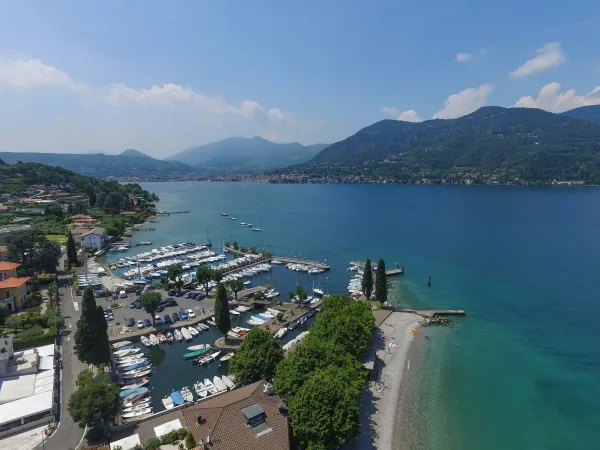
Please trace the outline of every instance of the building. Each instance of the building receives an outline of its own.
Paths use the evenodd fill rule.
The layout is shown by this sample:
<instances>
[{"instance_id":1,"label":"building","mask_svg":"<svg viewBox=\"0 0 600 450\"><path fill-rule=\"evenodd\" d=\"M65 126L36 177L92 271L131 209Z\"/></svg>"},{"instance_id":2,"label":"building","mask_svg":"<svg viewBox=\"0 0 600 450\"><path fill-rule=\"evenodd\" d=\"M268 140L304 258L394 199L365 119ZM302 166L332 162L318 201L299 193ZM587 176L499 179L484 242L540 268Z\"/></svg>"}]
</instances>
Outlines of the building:
<instances>
[{"instance_id":1,"label":"building","mask_svg":"<svg viewBox=\"0 0 600 450\"><path fill-rule=\"evenodd\" d=\"M287 413L287 408L279 397L266 395L263 391L263 382L257 382L249 385L198 403L187 408L183 411L189 430L193 435L198 445L209 443L212 450L289 450L291 441Z\"/></svg>"},{"instance_id":2,"label":"building","mask_svg":"<svg viewBox=\"0 0 600 450\"><path fill-rule=\"evenodd\" d=\"M26 230L32 227L28 224L11 224L0 227L0 245L6 245L8 238L13 232Z\"/></svg>"},{"instance_id":3,"label":"building","mask_svg":"<svg viewBox=\"0 0 600 450\"><path fill-rule=\"evenodd\" d=\"M0 261L0 303L8 304L11 311L22 309L28 291L30 278L28 277L17 277L17 269L22 264L4 261Z\"/></svg>"},{"instance_id":4,"label":"building","mask_svg":"<svg viewBox=\"0 0 600 450\"><path fill-rule=\"evenodd\" d=\"M96 249L101 249L105 247L108 243L108 237L104 229L100 227L96 227L80 235L81 243L82 247L88 247Z\"/></svg>"},{"instance_id":5,"label":"building","mask_svg":"<svg viewBox=\"0 0 600 450\"><path fill-rule=\"evenodd\" d=\"M55 348L54 344L25 350L17 352L13 352L12 337L0 337L0 439L4 436L47 424L53 420L56 393L55 386ZM1 440L0 441L0 448L4 448Z\"/></svg>"}]
</instances>

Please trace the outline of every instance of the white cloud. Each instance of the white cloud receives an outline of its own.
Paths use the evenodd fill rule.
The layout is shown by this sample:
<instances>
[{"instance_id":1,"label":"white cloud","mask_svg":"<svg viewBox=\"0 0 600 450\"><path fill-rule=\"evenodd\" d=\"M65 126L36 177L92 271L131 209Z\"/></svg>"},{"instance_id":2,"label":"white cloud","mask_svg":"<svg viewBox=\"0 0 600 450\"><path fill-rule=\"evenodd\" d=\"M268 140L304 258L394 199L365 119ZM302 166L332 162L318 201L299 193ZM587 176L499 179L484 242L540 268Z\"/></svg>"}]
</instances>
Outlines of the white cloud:
<instances>
[{"instance_id":1,"label":"white cloud","mask_svg":"<svg viewBox=\"0 0 600 450\"><path fill-rule=\"evenodd\" d=\"M456 61L461 62L466 62L472 59L474 55L472 53L462 52L456 54Z\"/></svg>"},{"instance_id":2,"label":"white cloud","mask_svg":"<svg viewBox=\"0 0 600 450\"><path fill-rule=\"evenodd\" d=\"M586 95L577 95L575 90L571 89L564 92L560 92L561 87L560 83L553 82L546 85L541 89L536 98L529 96L522 97L513 105L516 107L521 107L538 108L557 113L583 106L594 105L600 105L600 85Z\"/></svg>"},{"instance_id":3,"label":"white cloud","mask_svg":"<svg viewBox=\"0 0 600 450\"><path fill-rule=\"evenodd\" d=\"M401 111L395 107L391 106L385 106L380 109L383 113L390 116L396 120L412 122L420 122L423 120L415 110Z\"/></svg>"},{"instance_id":4,"label":"white cloud","mask_svg":"<svg viewBox=\"0 0 600 450\"><path fill-rule=\"evenodd\" d=\"M38 59L28 59L0 58L0 85L3 85L26 90L47 87L61 88L77 92L81 92L86 90L86 85L80 82L76 82L65 73L54 67L43 63Z\"/></svg>"},{"instance_id":5,"label":"white cloud","mask_svg":"<svg viewBox=\"0 0 600 450\"><path fill-rule=\"evenodd\" d=\"M556 42L552 42L537 50L537 55L527 61L510 74L511 76L516 78L525 77L541 72L545 71L551 68L556 67L566 62L566 56L561 48L560 43Z\"/></svg>"},{"instance_id":6,"label":"white cloud","mask_svg":"<svg viewBox=\"0 0 600 450\"><path fill-rule=\"evenodd\" d=\"M433 115L433 118L447 119L456 118L470 113L487 104L490 93L494 90L494 86L490 84L485 84L475 88L468 88L456 94L449 95L444 104L444 108Z\"/></svg>"}]
</instances>

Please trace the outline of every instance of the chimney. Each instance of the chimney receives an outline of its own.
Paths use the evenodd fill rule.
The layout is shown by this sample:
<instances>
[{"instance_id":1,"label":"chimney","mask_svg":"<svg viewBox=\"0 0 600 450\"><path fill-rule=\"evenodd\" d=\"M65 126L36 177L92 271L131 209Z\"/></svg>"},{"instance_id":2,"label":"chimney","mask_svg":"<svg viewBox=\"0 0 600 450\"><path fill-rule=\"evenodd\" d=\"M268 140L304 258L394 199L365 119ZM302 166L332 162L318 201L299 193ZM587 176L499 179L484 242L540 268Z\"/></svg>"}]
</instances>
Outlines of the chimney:
<instances>
[{"instance_id":1,"label":"chimney","mask_svg":"<svg viewBox=\"0 0 600 450\"><path fill-rule=\"evenodd\" d=\"M196 414L196 420L198 425L202 424L203 420L203 414L201 410L198 410Z\"/></svg>"}]
</instances>

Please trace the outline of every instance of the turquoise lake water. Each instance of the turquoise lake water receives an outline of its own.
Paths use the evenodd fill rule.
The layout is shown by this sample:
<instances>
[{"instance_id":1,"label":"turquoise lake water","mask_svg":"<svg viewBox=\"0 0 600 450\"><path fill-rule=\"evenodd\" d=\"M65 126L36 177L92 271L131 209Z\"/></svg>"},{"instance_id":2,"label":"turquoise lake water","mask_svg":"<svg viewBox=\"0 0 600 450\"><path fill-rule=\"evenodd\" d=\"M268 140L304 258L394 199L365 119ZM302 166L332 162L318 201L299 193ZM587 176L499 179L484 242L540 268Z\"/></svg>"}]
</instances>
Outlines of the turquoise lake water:
<instances>
[{"instance_id":1,"label":"turquoise lake water","mask_svg":"<svg viewBox=\"0 0 600 450\"><path fill-rule=\"evenodd\" d=\"M462 308L468 317L456 321L457 330L435 329L427 354L422 383L429 395L420 405L425 449L568 449L597 448L600 437L600 314L597 270L600 266L600 190L594 188L568 189L545 189L510 187L367 185L291 185L191 182L187 183L144 183L143 187L157 193L161 199L158 208L168 210L191 209L191 213L159 218L156 231L135 233L133 242L153 240L153 247L183 241L205 242L207 232L215 247L223 240L236 240L241 244L267 248L274 254L325 260L333 266L327 276L299 276L282 268L255 282L270 281L283 294L298 282L311 289L313 282L332 291L344 291L349 277L347 270L349 260L384 257L388 266L405 265L406 275L393 281L392 300L413 308ZM263 231L258 233L239 226L239 221L257 223ZM237 222L221 218L221 211L236 216ZM432 275L433 285L427 288L427 276Z\"/></svg>"}]
</instances>

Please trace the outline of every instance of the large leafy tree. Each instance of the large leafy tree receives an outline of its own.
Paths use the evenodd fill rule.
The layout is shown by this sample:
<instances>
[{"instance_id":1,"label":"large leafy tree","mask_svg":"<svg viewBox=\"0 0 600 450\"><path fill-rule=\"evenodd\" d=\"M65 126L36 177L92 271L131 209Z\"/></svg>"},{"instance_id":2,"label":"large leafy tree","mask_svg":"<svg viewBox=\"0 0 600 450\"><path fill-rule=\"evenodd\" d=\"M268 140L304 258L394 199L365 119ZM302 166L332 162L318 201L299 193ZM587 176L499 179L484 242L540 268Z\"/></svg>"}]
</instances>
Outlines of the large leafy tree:
<instances>
[{"instance_id":1,"label":"large leafy tree","mask_svg":"<svg viewBox=\"0 0 600 450\"><path fill-rule=\"evenodd\" d=\"M77 323L77 328L75 334L75 341L74 350L77 355L79 360L87 364L99 365L108 363L110 359L110 349L107 332L108 327L102 307L96 305L95 299L92 289L89 287L84 290L82 302L82 311L81 316Z\"/></svg>"},{"instance_id":2,"label":"large leafy tree","mask_svg":"<svg viewBox=\"0 0 600 450\"><path fill-rule=\"evenodd\" d=\"M23 321L20 317L16 315L12 315L7 318L5 322L5 325L10 328L14 328L14 332L16 335L18 328L19 328L23 326Z\"/></svg>"},{"instance_id":3,"label":"large leafy tree","mask_svg":"<svg viewBox=\"0 0 600 450\"><path fill-rule=\"evenodd\" d=\"M225 334L231 329L231 325L230 316L227 298L227 292L225 287L223 283L219 283L216 288L215 303L215 322L217 327L221 332Z\"/></svg>"},{"instance_id":4,"label":"large leafy tree","mask_svg":"<svg viewBox=\"0 0 600 450\"><path fill-rule=\"evenodd\" d=\"M212 278L212 270L207 266L200 266L196 272L196 276L197 282L201 284L204 288L207 296L209 291L209 283Z\"/></svg>"},{"instance_id":5,"label":"large leafy tree","mask_svg":"<svg viewBox=\"0 0 600 450\"><path fill-rule=\"evenodd\" d=\"M78 260L77 253L76 245L73 237L70 231L68 232L67 243L67 257L69 266L73 265L77 265Z\"/></svg>"},{"instance_id":6,"label":"large leafy tree","mask_svg":"<svg viewBox=\"0 0 600 450\"><path fill-rule=\"evenodd\" d=\"M330 366L314 373L299 390L289 403L290 421L296 437L310 448L322 449L335 448L357 433L359 428L359 414L358 401L365 381L358 370L353 367L345 367Z\"/></svg>"},{"instance_id":7,"label":"large leafy tree","mask_svg":"<svg viewBox=\"0 0 600 450\"><path fill-rule=\"evenodd\" d=\"M107 422L114 418L118 411L120 406L119 395L119 388L118 384L109 382L108 375L100 372L95 376L93 372L89 370L85 370L79 374L76 384L77 388L69 399L68 406L68 410L75 422L81 427L98 428L103 426Z\"/></svg>"},{"instance_id":8,"label":"large leafy tree","mask_svg":"<svg viewBox=\"0 0 600 450\"><path fill-rule=\"evenodd\" d=\"M141 304L143 309L150 315L152 320L153 326L155 325L155 317L161 298L160 292L156 291L144 292L140 297L139 301Z\"/></svg>"},{"instance_id":9,"label":"large leafy tree","mask_svg":"<svg viewBox=\"0 0 600 450\"><path fill-rule=\"evenodd\" d=\"M219 283L222 281L223 277L223 275L221 271L217 269L214 269L212 272L211 277L215 282Z\"/></svg>"},{"instance_id":10,"label":"large leafy tree","mask_svg":"<svg viewBox=\"0 0 600 450\"><path fill-rule=\"evenodd\" d=\"M53 242L49 241L41 230L35 228L11 233L7 240L8 259L22 264L22 269L31 274L35 272L40 272L55 273L61 253L60 246Z\"/></svg>"},{"instance_id":11,"label":"large leafy tree","mask_svg":"<svg viewBox=\"0 0 600 450\"><path fill-rule=\"evenodd\" d=\"M387 277L386 272L385 263L383 259L379 259L377 266L375 284L375 295L377 300L382 304L387 301Z\"/></svg>"},{"instance_id":12,"label":"large leafy tree","mask_svg":"<svg viewBox=\"0 0 600 450\"><path fill-rule=\"evenodd\" d=\"M181 289L183 284L183 277L184 271L181 265L177 264L178 265L173 265L168 267L167 272L167 277L173 281L179 293L181 293Z\"/></svg>"},{"instance_id":13,"label":"large leafy tree","mask_svg":"<svg viewBox=\"0 0 600 450\"><path fill-rule=\"evenodd\" d=\"M364 272L362 279L362 290L364 294L367 298L370 298L372 293L373 287L373 278L371 262L369 258L367 258L365 264Z\"/></svg>"},{"instance_id":14,"label":"large leafy tree","mask_svg":"<svg viewBox=\"0 0 600 450\"><path fill-rule=\"evenodd\" d=\"M238 299L238 295L237 295L239 291L243 290L243 281L240 279L233 279L229 284L230 288L234 294L236 302Z\"/></svg>"},{"instance_id":15,"label":"large leafy tree","mask_svg":"<svg viewBox=\"0 0 600 450\"><path fill-rule=\"evenodd\" d=\"M324 369L331 365L338 367L352 367L358 371L360 368L360 361L341 348L333 343L314 338L311 334L285 358L281 361L277 367L274 379L274 386L277 393L288 402L295 395L315 371Z\"/></svg>"},{"instance_id":16,"label":"large leafy tree","mask_svg":"<svg viewBox=\"0 0 600 450\"><path fill-rule=\"evenodd\" d=\"M232 358L229 363L230 370L235 374L237 380L244 384L250 383L262 379L270 379L274 375L277 364L283 359L283 351L276 339L268 331L261 328L252 328Z\"/></svg>"}]
</instances>

